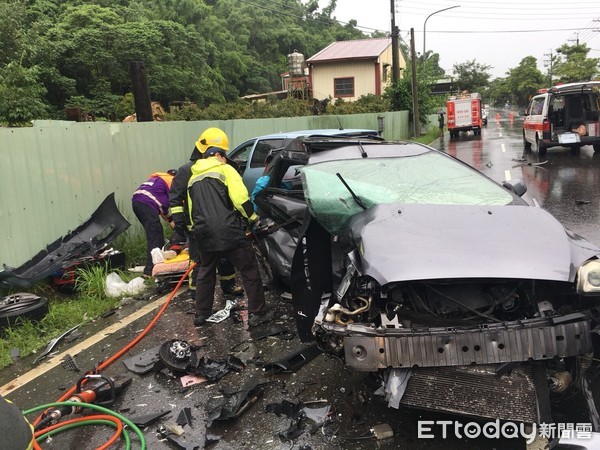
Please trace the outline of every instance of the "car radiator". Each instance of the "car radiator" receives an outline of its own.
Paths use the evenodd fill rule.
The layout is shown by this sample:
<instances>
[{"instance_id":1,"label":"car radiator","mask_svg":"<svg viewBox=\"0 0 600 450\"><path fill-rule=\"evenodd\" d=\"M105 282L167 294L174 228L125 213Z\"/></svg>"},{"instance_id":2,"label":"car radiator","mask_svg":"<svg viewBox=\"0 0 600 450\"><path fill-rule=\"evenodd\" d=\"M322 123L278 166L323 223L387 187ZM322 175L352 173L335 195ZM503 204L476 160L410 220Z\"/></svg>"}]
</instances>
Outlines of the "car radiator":
<instances>
[{"instance_id":1,"label":"car radiator","mask_svg":"<svg viewBox=\"0 0 600 450\"><path fill-rule=\"evenodd\" d=\"M551 422L549 398L544 366L538 363L520 363L507 373L499 376L495 366L478 366L431 368L420 368L412 370L405 393L400 401L401 405L437 411L441 411L481 418L498 419L502 421L514 421L533 423Z\"/></svg>"}]
</instances>

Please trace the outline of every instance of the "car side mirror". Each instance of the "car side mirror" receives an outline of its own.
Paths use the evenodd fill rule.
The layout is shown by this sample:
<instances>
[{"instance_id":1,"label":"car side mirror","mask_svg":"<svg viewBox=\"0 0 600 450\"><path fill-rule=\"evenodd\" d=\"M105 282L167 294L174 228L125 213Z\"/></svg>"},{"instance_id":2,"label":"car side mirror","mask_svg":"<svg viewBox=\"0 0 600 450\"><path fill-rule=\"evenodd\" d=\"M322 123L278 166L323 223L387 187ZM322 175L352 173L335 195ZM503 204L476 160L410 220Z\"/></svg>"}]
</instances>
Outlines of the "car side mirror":
<instances>
[{"instance_id":1,"label":"car side mirror","mask_svg":"<svg viewBox=\"0 0 600 450\"><path fill-rule=\"evenodd\" d=\"M518 196L521 197L527 192L527 188L525 184L522 180L518 179L515 180L511 182L505 181L502 183L503 187L504 187L512 192Z\"/></svg>"}]
</instances>

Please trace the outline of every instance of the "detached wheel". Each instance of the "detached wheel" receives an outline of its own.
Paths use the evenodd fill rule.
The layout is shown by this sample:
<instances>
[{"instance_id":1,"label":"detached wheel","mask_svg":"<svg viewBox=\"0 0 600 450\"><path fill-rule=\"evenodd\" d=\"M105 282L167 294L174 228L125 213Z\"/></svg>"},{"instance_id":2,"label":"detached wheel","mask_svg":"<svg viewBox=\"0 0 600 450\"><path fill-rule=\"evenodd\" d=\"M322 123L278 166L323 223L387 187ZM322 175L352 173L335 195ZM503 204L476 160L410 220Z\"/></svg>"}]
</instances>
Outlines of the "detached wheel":
<instances>
[{"instance_id":1,"label":"detached wheel","mask_svg":"<svg viewBox=\"0 0 600 450\"><path fill-rule=\"evenodd\" d=\"M5 327L17 324L20 318L34 321L41 319L48 313L49 307L47 298L38 296L30 293L18 293L0 298L0 327Z\"/></svg>"}]
</instances>

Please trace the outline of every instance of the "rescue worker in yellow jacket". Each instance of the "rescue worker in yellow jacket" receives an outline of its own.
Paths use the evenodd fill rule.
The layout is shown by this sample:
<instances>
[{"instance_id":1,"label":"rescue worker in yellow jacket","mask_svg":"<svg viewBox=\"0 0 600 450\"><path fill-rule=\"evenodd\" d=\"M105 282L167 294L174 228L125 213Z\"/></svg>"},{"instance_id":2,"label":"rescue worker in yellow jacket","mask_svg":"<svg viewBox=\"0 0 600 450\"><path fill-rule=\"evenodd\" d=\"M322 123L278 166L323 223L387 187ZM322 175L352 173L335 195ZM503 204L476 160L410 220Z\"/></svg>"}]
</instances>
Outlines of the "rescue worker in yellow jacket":
<instances>
[{"instance_id":1,"label":"rescue worker in yellow jacket","mask_svg":"<svg viewBox=\"0 0 600 450\"><path fill-rule=\"evenodd\" d=\"M229 149L228 139L225 133L217 128L210 128L204 131L198 140L197 147L203 155L191 168L191 175L188 186L188 204L192 227L192 231L198 242L200 257L200 267L196 284L196 316L194 322L195 326L201 326L212 313L215 285L215 269L221 257L227 257L233 264L241 276L244 288L248 298L249 323L251 327L272 319L272 312L266 312L264 290L257 260L250 242L246 236L246 226L259 219L255 213L246 188L241 177L234 167L227 163L226 154Z\"/></svg>"},{"instance_id":2,"label":"rescue worker in yellow jacket","mask_svg":"<svg viewBox=\"0 0 600 450\"><path fill-rule=\"evenodd\" d=\"M199 149L203 148L200 139L195 144L188 162L181 166L178 170L173 180L169 194L169 209L175 224L173 238L181 240L187 240L189 245L189 256L196 264L188 279L189 290L193 298L195 298L196 282L199 266L199 253L197 241L191 230L190 215L188 210L187 197L187 189L189 180L191 176L191 168L198 159L202 159L203 155ZM222 258L217 267L218 279L223 293L230 295L239 296L243 294L243 287L236 285L236 276L235 269L231 262L226 258Z\"/></svg>"},{"instance_id":3,"label":"rescue worker in yellow jacket","mask_svg":"<svg viewBox=\"0 0 600 450\"><path fill-rule=\"evenodd\" d=\"M140 185L133 194L132 199L132 208L134 213L142 225L145 232L147 241L146 252L146 264L144 268L144 275L152 276L153 264L151 252L154 248L161 248L165 245L163 228L160 219L161 217L173 227L174 225L169 209L169 192L173 178L177 171L170 169L167 173L157 172L150 175L149 179Z\"/></svg>"}]
</instances>

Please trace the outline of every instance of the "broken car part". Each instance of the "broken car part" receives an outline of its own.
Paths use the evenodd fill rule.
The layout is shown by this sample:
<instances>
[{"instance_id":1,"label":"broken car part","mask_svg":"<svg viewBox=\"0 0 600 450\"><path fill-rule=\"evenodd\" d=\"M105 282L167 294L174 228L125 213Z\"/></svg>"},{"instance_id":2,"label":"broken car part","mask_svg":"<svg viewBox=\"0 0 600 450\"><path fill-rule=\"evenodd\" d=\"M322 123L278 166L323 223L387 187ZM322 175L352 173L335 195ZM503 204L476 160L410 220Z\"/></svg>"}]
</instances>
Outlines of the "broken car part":
<instances>
[{"instance_id":1,"label":"broken car part","mask_svg":"<svg viewBox=\"0 0 600 450\"><path fill-rule=\"evenodd\" d=\"M192 419L191 408L187 407L185 407L185 408L181 410L176 421L178 425L182 426L188 425L192 428Z\"/></svg>"},{"instance_id":2,"label":"broken car part","mask_svg":"<svg viewBox=\"0 0 600 450\"><path fill-rule=\"evenodd\" d=\"M136 425L142 428L145 428L156 422L159 419L170 413L172 411L168 410L166 411L162 411L155 413L151 413L143 415L129 418Z\"/></svg>"},{"instance_id":3,"label":"broken car part","mask_svg":"<svg viewBox=\"0 0 600 450\"><path fill-rule=\"evenodd\" d=\"M297 370L305 364L313 359L322 352L316 344L311 344L288 356L284 359L274 362L265 364L263 368L267 373L272 374L282 371L287 372L292 372Z\"/></svg>"},{"instance_id":4,"label":"broken car part","mask_svg":"<svg viewBox=\"0 0 600 450\"><path fill-rule=\"evenodd\" d=\"M114 193L110 193L87 221L68 234L54 241L28 261L17 268L11 268L4 264L4 270L0 271L0 285L5 287L28 288L37 282L42 280L62 269L68 268L76 261L84 257L96 254L131 225L120 212L115 204Z\"/></svg>"},{"instance_id":5,"label":"broken car part","mask_svg":"<svg viewBox=\"0 0 600 450\"><path fill-rule=\"evenodd\" d=\"M209 400L207 406L207 411L210 421L217 420L226 420L238 417L255 403L261 395L263 388L275 382L266 382L262 383L252 378L245 382L244 386L239 391L223 390L223 395L219 397L214 397Z\"/></svg>"},{"instance_id":6,"label":"broken car part","mask_svg":"<svg viewBox=\"0 0 600 450\"><path fill-rule=\"evenodd\" d=\"M295 335L290 332L288 328L280 326L272 326L267 329L260 331L251 330L251 336L254 341L256 341L272 336L278 336L283 339L290 339Z\"/></svg>"},{"instance_id":7,"label":"broken car part","mask_svg":"<svg viewBox=\"0 0 600 450\"><path fill-rule=\"evenodd\" d=\"M78 366L75 360L72 355L68 354L66 354L61 361L61 366L67 370L77 372L81 372L81 368Z\"/></svg>"},{"instance_id":8,"label":"broken car part","mask_svg":"<svg viewBox=\"0 0 600 450\"><path fill-rule=\"evenodd\" d=\"M198 358L196 352L196 348L186 341L182 340L174 339L161 344L159 351L159 359L165 366L174 372L188 372L198 366Z\"/></svg>"},{"instance_id":9,"label":"broken car part","mask_svg":"<svg viewBox=\"0 0 600 450\"><path fill-rule=\"evenodd\" d=\"M207 322L218 323L222 322L230 316L230 312L233 307L236 306L236 301L227 299L225 308L216 312L206 319Z\"/></svg>"},{"instance_id":10,"label":"broken car part","mask_svg":"<svg viewBox=\"0 0 600 450\"><path fill-rule=\"evenodd\" d=\"M45 316L49 310L47 298L38 296L30 293L17 293L0 298L0 327L14 326L19 323L19 319L25 319L33 321L38 320Z\"/></svg>"},{"instance_id":11,"label":"broken car part","mask_svg":"<svg viewBox=\"0 0 600 450\"><path fill-rule=\"evenodd\" d=\"M377 440L389 439L389 438L393 437L394 434L392 429L389 424L379 424L377 425L376 425L370 430L373 434Z\"/></svg>"},{"instance_id":12,"label":"broken car part","mask_svg":"<svg viewBox=\"0 0 600 450\"><path fill-rule=\"evenodd\" d=\"M159 360L159 353L161 346L156 346L139 354L126 359L122 361L126 368L132 372L141 375L148 373L153 369L155 365Z\"/></svg>"},{"instance_id":13,"label":"broken car part","mask_svg":"<svg viewBox=\"0 0 600 450\"><path fill-rule=\"evenodd\" d=\"M227 374L229 371L233 370L237 372L241 371L246 366L237 356L229 355L225 361L213 360L206 357L201 358L194 371L195 375L200 375L213 382L217 381Z\"/></svg>"},{"instance_id":14,"label":"broken car part","mask_svg":"<svg viewBox=\"0 0 600 450\"><path fill-rule=\"evenodd\" d=\"M33 365L35 365L44 358L49 355L57 344L64 338L81 326L80 324L73 327L62 334L56 338L52 339L47 346L43 353L39 356L33 361Z\"/></svg>"}]
</instances>

